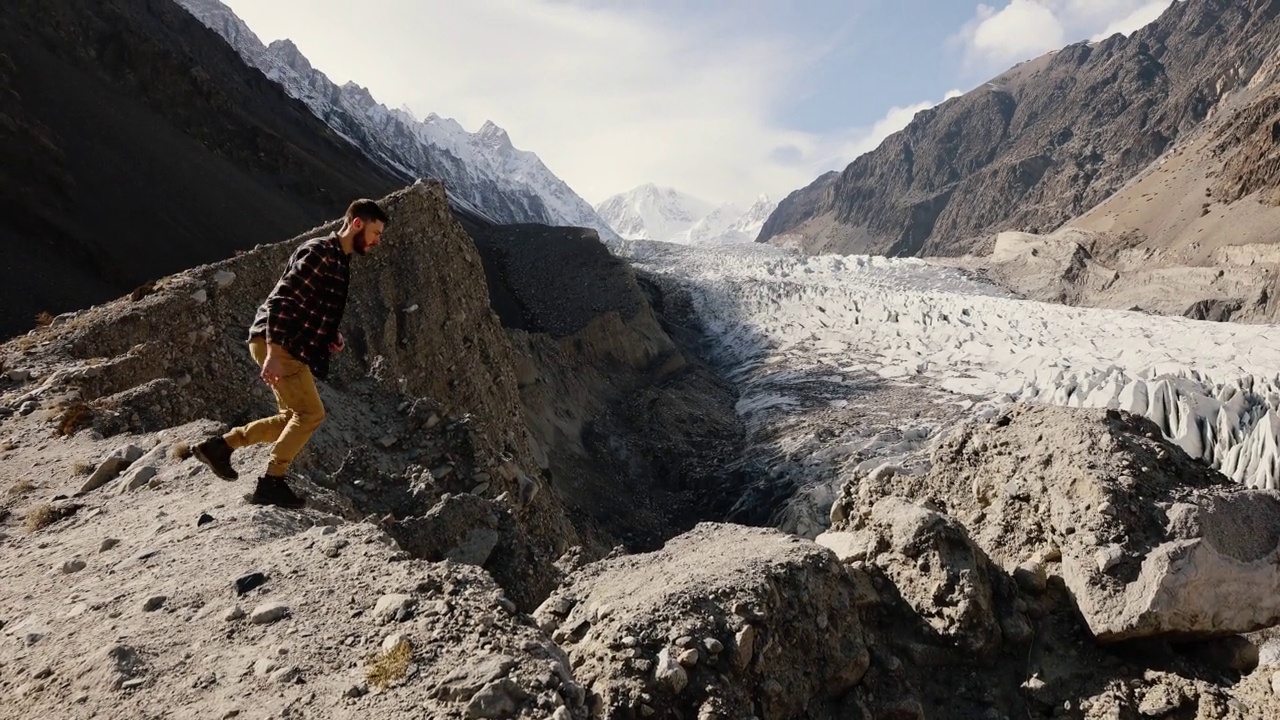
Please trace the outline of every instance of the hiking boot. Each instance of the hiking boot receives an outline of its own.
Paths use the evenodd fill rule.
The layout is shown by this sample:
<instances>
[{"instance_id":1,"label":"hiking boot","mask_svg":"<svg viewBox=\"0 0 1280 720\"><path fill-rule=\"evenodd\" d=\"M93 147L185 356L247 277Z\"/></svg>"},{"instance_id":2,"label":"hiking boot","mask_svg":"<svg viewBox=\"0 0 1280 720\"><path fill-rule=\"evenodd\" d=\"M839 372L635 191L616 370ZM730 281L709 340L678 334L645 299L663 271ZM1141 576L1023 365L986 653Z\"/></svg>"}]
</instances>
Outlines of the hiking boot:
<instances>
[{"instance_id":1,"label":"hiking boot","mask_svg":"<svg viewBox=\"0 0 1280 720\"><path fill-rule=\"evenodd\" d=\"M222 436L214 436L195 446L192 452L197 459L207 465L215 475L226 480L237 480L239 476L231 463L231 457L233 450Z\"/></svg>"},{"instance_id":2,"label":"hiking boot","mask_svg":"<svg viewBox=\"0 0 1280 720\"><path fill-rule=\"evenodd\" d=\"M306 503L305 499L294 492L289 486L283 477L263 474L258 480L254 492L247 498L249 503L260 505L271 505L288 509L302 509Z\"/></svg>"}]
</instances>

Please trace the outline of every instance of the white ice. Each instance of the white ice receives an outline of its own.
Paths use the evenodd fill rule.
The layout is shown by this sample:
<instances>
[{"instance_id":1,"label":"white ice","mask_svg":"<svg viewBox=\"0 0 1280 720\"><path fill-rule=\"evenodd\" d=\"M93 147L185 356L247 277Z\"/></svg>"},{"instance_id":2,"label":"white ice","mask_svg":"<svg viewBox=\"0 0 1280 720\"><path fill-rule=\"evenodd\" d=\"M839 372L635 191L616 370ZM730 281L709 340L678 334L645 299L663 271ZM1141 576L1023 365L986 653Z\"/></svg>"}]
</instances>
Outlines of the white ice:
<instances>
[{"instance_id":1,"label":"white ice","mask_svg":"<svg viewBox=\"0 0 1280 720\"><path fill-rule=\"evenodd\" d=\"M1215 323L1121 311L1086 309L1019 300L995 286L922 260L858 256L805 256L757 244L703 248L627 241L612 248L637 266L688 289L700 318L712 335L715 355L734 378L756 378L745 390L738 410L749 419L769 412L774 421L796 403L800 384L813 382L816 372L830 385L871 373L889 382L939 393L968 412L984 412L1011 402L1033 402L1080 407L1117 408L1146 415L1187 452L1247 486L1274 489L1280 484L1280 374L1280 327ZM829 406L841 409L847 401L831 396Z\"/></svg>"}]
</instances>

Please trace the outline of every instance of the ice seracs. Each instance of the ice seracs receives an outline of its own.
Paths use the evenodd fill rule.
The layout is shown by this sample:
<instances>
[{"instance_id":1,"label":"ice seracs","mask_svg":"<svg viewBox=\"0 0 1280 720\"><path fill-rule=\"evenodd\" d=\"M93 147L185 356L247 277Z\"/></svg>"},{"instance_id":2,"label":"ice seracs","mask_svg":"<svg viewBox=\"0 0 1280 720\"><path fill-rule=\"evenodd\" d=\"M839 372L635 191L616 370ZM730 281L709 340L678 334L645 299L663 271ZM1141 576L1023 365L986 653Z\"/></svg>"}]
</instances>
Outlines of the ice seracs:
<instances>
[{"instance_id":1,"label":"ice seracs","mask_svg":"<svg viewBox=\"0 0 1280 720\"><path fill-rule=\"evenodd\" d=\"M627 242L616 250L635 264L689 290L699 319L715 340L714 355L741 385L740 412L746 417L789 422L820 404L852 414L852 426L881 407L866 406L866 377L895 398L929 398L920 407L951 405L972 413L991 412L1008 403L1043 403L1065 406L1121 409L1148 417L1178 446L1247 487L1280 489L1280 340L1269 326L1215 323L1121 311L1077 308L1015 299L1003 290L955 270L919 260L861 256L801 256L789 251L756 245L703 248L648 242ZM933 436L939 430L898 410L896 433L837 437L808 456L844 449L853 455L897 446L903 453L922 447L920 429Z\"/></svg>"}]
</instances>

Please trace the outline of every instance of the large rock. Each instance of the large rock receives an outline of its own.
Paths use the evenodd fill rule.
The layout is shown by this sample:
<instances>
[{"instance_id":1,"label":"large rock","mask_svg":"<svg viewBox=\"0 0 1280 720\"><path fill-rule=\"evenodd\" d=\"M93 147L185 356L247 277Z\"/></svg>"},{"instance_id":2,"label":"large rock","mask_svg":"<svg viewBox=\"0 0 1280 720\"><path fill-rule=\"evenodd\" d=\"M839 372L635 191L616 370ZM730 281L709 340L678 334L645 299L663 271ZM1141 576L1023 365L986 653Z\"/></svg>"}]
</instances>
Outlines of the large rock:
<instances>
[{"instance_id":1,"label":"large rock","mask_svg":"<svg viewBox=\"0 0 1280 720\"><path fill-rule=\"evenodd\" d=\"M1121 412L1022 405L989 422L975 422L959 429L936 449L928 475L864 478L844 488L834 515L856 516L858 508L882 496L897 495L940 507L967 523L975 540L993 559L1010 571L1029 559L1049 560L1065 582L1094 636L1103 643L1150 636L1177 639L1241 634L1280 623L1280 492L1246 489L1191 458L1163 438L1158 426L1143 417ZM833 529L850 530L851 521L844 520Z\"/></svg>"},{"instance_id":2,"label":"large rock","mask_svg":"<svg viewBox=\"0 0 1280 720\"><path fill-rule=\"evenodd\" d=\"M903 598L937 632L956 646L980 659L989 660L1000 645L1002 637L991 578L1001 576L982 550L971 541L964 527L953 518L895 497L879 499L864 515L857 515L849 525L857 531L824 533L817 538L817 543L831 548L843 560L867 560L884 571Z\"/></svg>"},{"instance_id":3,"label":"large rock","mask_svg":"<svg viewBox=\"0 0 1280 720\"><path fill-rule=\"evenodd\" d=\"M870 664L848 574L832 553L812 543L771 530L703 523L653 553L606 559L578 571L535 612L535 618L565 647L579 678L595 696L595 714L604 718L667 717L672 710L694 718L713 710L727 717L795 718L811 716L827 699L840 697L857 686Z\"/></svg>"}]
</instances>

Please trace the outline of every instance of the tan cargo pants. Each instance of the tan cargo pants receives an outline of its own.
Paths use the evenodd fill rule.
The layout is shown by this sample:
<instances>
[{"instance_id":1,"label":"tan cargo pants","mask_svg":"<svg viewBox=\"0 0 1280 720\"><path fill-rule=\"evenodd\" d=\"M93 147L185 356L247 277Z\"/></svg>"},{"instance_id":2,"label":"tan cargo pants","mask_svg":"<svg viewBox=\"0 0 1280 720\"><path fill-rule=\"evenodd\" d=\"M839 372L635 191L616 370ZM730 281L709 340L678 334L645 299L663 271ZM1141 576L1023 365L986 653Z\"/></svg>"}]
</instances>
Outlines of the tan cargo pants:
<instances>
[{"instance_id":1,"label":"tan cargo pants","mask_svg":"<svg viewBox=\"0 0 1280 720\"><path fill-rule=\"evenodd\" d=\"M258 420L230 431L224 437L229 446L234 449L261 443L275 443L266 474L283 477L292 462L325 418L325 411L311 371L307 365L285 353L282 365L282 375L273 389L279 412L274 416ZM255 337L249 344L250 353L260 368L265 362L267 350L266 341Z\"/></svg>"}]
</instances>

